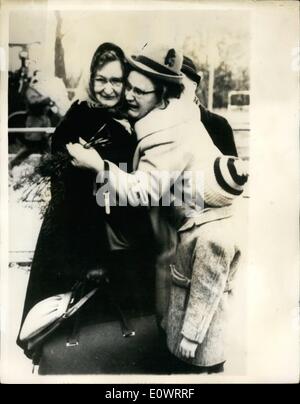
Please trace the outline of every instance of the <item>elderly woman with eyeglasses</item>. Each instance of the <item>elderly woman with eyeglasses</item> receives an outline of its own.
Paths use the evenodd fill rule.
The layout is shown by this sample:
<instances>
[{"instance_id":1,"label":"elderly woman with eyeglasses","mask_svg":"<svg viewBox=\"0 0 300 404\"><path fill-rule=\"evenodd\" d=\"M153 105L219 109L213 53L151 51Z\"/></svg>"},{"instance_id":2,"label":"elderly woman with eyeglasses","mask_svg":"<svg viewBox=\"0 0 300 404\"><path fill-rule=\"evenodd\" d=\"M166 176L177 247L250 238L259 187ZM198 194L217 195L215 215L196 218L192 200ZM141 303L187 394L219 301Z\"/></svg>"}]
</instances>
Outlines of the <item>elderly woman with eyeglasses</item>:
<instances>
[{"instance_id":1,"label":"elderly woman with eyeglasses","mask_svg":"<svg viewBox=\"0 0 300 404\"><path fill-rule=\"evenodd\" d=\"M114 295L121 305L125 303L129 308L151 311L153 298L152 288L154 271L147 270L148 276L146 283L140 268L151 267L151 257L147 257L147 250L150 246L148 228L148 220L141 209L126 209L126 213L117 207L110 207L110 215L106 214L104 208L98 206L95 197L97 189L94 172L78 164L68 153L67 145L81 141L86 143L81 153L92 151L92 164L103 158L118 164L122 163L130 172L132 165L133 155L137 140L128 129L128 122L123 122L124 91L127 72L123 51L117 46L111 43L104 43L97 48L91 61L90 74L86 98L80 101L75 101L58 127L52 137L52 162L59 167L53 167L51 187L52 197L41 228L32 264L21 324L32 307L41 300L57 294L68 292L76 281L88 278L92 282L100 282L107 273L109 266L109 276L111 289L115 289ZM30 351L24 342L18 338L17 342L27 356L32 357L35 353ZM104 309L106 318L113 309L105 302L99 303L100 311ZM98 320L102 320L100 312Z\"/></svg>"}]
</instances>

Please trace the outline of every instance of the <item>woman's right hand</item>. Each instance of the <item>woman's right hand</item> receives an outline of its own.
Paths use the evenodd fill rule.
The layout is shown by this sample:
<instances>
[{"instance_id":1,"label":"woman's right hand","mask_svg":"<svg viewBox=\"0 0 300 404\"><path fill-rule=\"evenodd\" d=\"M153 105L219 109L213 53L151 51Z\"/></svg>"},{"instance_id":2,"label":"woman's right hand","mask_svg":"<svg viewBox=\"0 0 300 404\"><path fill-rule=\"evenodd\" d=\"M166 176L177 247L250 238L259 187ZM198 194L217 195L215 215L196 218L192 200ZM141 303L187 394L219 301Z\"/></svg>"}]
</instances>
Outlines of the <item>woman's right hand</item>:
<instances>
[{"instance_id":1,"label":"woman's right hand","mask_svg":"<svg viewBox=\"0 0 300 404\"><path fill-rule=\"evenodd\" d=\"M104 161L98 153L93 147L89 148L83 148L86 143L83 139L79 138L79 143L71 144L73 143L67 143L66 147L69 153L72 158L71 164L76 167L88 169L91 169L97 172L103 171L104 167Z\"/></svg>"}]
</instances>

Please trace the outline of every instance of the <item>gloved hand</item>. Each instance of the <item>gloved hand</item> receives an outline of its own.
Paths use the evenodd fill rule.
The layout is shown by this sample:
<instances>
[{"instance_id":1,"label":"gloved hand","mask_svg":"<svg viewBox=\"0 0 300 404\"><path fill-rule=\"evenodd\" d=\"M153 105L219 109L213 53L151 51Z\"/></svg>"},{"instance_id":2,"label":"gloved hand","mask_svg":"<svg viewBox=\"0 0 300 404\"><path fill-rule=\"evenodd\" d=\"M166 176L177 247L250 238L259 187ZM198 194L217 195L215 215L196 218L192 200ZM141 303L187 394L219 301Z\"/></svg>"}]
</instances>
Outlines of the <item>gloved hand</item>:
<instances>
[{"instance_id":1,"label":"gloved hand","mask_svg":"<svg viewBox=\"0 0 300 404\"><path fill-rule=\"evenodd\" d=\"M96 269L89 270L86 276L86 278L90 281L94 282L98 285L101 281L106 280L107 272L107 270L103 268L94 268Z\"/></svg>"}]
</instances>

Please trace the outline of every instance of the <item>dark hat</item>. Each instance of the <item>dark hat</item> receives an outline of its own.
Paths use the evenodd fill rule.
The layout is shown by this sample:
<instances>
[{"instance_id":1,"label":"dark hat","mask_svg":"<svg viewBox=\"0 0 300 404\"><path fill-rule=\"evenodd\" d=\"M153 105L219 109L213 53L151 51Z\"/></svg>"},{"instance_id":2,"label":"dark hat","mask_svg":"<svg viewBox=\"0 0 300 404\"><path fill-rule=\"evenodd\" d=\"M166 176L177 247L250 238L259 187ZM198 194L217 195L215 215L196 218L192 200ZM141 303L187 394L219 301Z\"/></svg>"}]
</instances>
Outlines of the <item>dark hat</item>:
<instances>
[{"instance_id":1,"label":"dark hat","mask_svg":"<svg viewBox=\"0 0 300 404\"><path fill-rule=\"evenodd\" d=\"M189 57L185 56L183 56L183 62L181 70L185 75L193 81L197 83L197 85L199 85L201 78L197 73L196 67L194 63Z\"/></svg>"},{"instance_id":2,"label":"dark hat","mask_svg":"<svg viewBox=\"0 0 300 404\"><path fill-rule=\"evenodd\" d=\"M127 58L130 65L139 71L151 78L156 78L162 80L174 82L180 82L183 77L181 70L183 57L181 52L177 49L164 45L160 45L146 44L140 53Z\"/></svg>"}]
</instances>

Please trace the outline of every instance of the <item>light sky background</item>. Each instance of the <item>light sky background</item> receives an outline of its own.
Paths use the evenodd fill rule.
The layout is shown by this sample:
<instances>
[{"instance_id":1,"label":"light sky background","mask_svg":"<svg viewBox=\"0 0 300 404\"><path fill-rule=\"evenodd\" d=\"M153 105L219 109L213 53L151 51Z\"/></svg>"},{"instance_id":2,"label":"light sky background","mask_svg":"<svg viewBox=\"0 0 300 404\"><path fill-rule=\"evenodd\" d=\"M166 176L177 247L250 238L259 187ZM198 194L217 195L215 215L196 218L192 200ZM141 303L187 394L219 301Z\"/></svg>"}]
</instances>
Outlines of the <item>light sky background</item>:
<instances>
[{"instance_id":1,"label":"light sky background","mask_svg":"<svg viewBox=\"0 0 300 404\"><path fill-rule=\"evenodd\" d=\"M105 41L111 41L122 47L126 53L131 54L141 49L147 41L159 43L166 42L172 46L182 47L186 50L191 50L197 52L200 62L213 61L216 65L219 61L220 53L226 48L228 62L233 69L240 66L247 67L249 59L249 40L250 12L246 10L229 11L219 10L203 10L185 11L168 10L152 11L106 11L102 10L88 11L61 11L63 22L63 42L67 75L77 77L82 71L86 72L93 53L99 44ZM54 68L54 46L56 22L54 12L44 10L27 12L14 11L10 15L10 22L9 39L10 43L28 43L39 41L40 43L30 47L30 58L36 61L37 65L49 74L53 74ZM14 70L20 66L18 54L20 48L10 48L9 69ZM217 43L221 43L218 49Z\"/></svg>"}]
</instances>

